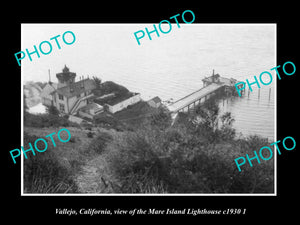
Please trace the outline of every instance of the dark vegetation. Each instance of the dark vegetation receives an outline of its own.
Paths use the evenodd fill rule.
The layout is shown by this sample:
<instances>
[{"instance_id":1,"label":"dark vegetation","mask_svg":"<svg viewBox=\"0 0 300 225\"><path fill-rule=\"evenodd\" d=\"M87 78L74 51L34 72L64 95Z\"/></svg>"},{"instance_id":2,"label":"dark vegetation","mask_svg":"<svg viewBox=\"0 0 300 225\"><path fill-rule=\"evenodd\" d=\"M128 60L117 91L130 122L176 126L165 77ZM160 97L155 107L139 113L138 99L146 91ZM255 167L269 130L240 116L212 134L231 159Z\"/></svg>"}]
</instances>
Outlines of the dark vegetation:
<instances>
[{"instance_id":1,"label":"dark vegetation","mask_svg":"<svg viewBox=\"0 0 300 225\"><path fill-rule=\"evenodd\" d=\"M252 167L245 165L242 172L237 171L234 159L246 154L253 155L253 151L269 144L265 139L255 136L243 139L235 139L235 131L232 127L233 119L229 113L220 116L216 101L211 101L202 107L198 107L193 115L181 114L172 128L166 121L170 121L169 115L161 111L156 115L149 118L149 123L133 132L126 132L123 139L114 140L108 147L109 151L109 164L118 180L119 189L114 191L125 193L272 193L274 189L273 184L273 160L265 161Z\"/></svg>"},{"instance_id":2,"label":"dark vegetation","mask_svg":"<svg viewBox=\"0 0 300 225\"><path fill-rule=\"evenodd\" d=\"M58 157L54 154L53 149L49 148L49 143L48 148L45 152L41 153L37 153L36 155L28 154L28 159L24 159L24 192L27 193L77 193L77 187L73 179L73 175L72 170L64 166L60 162ZM31 143L33 144L35 140L39 138L39 137L25 133L24 134L24 143ZM40 149L44 149L45 145L38 141L37 146ZM28 144L23 147L26 149L30 149Z\"/></svg>"},{"instance_id":3,"label":"dark vegetation","mask_svg":"<svg viewBox=\"0 0 300 225\"><path fill-rule=\"evenodd\" d=\"M111 81L107 81L103 83L99 82L95 77L94 80L96 79L96 88L93 92L95 96L100 96L109 94L114 93L114 96L110 96L102 99L94 99L95 102L101 105L107 104L112 105L113 105L131 97L135 94L131 92L128 89L121 85L115 83Z\"/></svg>"},{"instance_id":4,"label":"dark vegetation","mask_svg":"<svg viewBox=\"0 0 300 225\"><path fill-rule=\"evenodd\" d=\"M108 143L113 140L113 137L109 134L105 132L99 132L95 138L91 141L88 147L88 153L89 151L92 155L94 153L99 154L103 153Z\"/></svg>"},{"instance_id":5,"label":"dark vegetation","mask_svg":"<svg viewBox=\"0 0 300 225\"><path fill-rule=\"evenodd\" d=\"M24 126L33 127L37 127L41 128L46 127L68 127L73 126L78 127L79 125L70 121L65 117L60 116L51 114L33 114L26 112L25 111L24 118Z\"/></svg>"}]
</instances>

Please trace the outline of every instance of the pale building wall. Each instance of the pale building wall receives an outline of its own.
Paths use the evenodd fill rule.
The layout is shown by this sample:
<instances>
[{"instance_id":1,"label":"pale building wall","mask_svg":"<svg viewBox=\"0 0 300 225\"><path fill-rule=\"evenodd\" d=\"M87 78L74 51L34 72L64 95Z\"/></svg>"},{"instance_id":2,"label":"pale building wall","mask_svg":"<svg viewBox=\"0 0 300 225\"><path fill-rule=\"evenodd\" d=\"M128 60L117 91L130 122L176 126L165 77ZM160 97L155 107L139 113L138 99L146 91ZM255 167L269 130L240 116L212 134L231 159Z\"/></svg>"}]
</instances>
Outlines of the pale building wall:
<instances>
[{"instance_id":1,"label":"pale building wall","mask_svg":"<svg viewBox=\"0 0 300 225\"><path fill-rule=\"evenodd\" d=\"M117 104L112 106L110 105L108 105L108 109L111 113L115 113L122 110L123 109L130 105L132 105L140 101L141 100L140 95L141 94L138 94L134 96L121 102Z\"/></svg>"},{"instance_id":2,"label":"pale building wall","mask_svg":"<svg viewBox=\"0 0 300 225\"><path fill-rule=\"evenodd\" d=\"M60 111L60 106L58 105L63 104L65 109L64 113L69 113L68 109L67 98L64 96L63 100L59 99L58 93L57 92L54 94L56 102L55 100L54 103L54 104L56 108Z\"/></svg>"},{"instance_id":3,"label":"pale building wall","mask_svg":"<svg viewBox=\"0 0 300 225\"><path fill-rule=\"evenodd\" d=\"M76 96L74 96L68 99L69 109L70 111L76 103L78 99Z\"/></svg>"}]
</instances>

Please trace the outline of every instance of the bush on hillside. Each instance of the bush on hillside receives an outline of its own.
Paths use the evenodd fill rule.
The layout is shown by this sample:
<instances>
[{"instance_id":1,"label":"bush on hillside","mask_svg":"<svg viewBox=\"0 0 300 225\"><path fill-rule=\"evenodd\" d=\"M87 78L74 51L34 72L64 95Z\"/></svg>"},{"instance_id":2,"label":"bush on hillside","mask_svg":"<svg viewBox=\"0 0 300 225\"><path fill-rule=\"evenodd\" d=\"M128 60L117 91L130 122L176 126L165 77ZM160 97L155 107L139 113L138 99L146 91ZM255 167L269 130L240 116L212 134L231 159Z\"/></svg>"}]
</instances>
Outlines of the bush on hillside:
<instances>
[{"instance_id":1,"label":"bush on hillside","mask_svg":"<svg viewBox=\"0 0 300 225\"><path fill-rule=\"evenodd\" d=\"M105 128L112 128L118 131L123 131L125 128L124 124L114 117L110 116L98 116L100 117L95 117L94 121L96 125L98 125Z\"/></svg>"},{"instance_id":2,"label":"bush on hillside","mask_svg":"<svg viewBox=\"0 0 300 225\"><path fill-rule=\"evenodd\" d=\"M50 114L32 114L28 112L25 112L24 115L24 126L33 127L37 127L41 128L46 127L79 127L79 125L68 120L67 118L56 115Z\"/></svg>"},{"instance_id":3,"label":"bush on hillside","mask_svg":"<svg viewBox=\"0 0 300 225\"><path fill-rule=\"evenodd\" d=\"M120 96L123 95L127 94L129 91L128 89L121 85L115 83L111 81L107 81L103 83L100 86L101 93L104 95L105 94L115 93L115 94Z\"/></svg>"},{"instance_id":4,"label":"bush on hillside","mask_svg":"<svg viewBox=\"0 0 300 225\"><path fill-rule=\"evenodd\" d=\"M35 156L30 153L26 160L24 156L24 192L27 193L73 193L77 192L77 187L75 183L72 178L72 174L70 170L60 164L58 159L49 147L48 143L48 148L45 152L36 154ZM34 141L39 138L33 135L29 135L26 133L24 133L24 143L30 143L33 145ZM45 145L38 142L38 148L43 149L45 146L39 146L39 144ZM24 148L28 150L29 146L28 144Z\"/></svg>"},{"instance_id":5,"label":"bush on hillside","mask_svg":"<svg viewBox=\"0 0 300 225\"><path fill-rule=\"evenodd\" d=\"M96 137L91 141L88 147L88 152L94 152L98 154L101 154L105 150L107 143L111 141L114 138L106 132L99 132Z\"/></svg>"}]
</instances>

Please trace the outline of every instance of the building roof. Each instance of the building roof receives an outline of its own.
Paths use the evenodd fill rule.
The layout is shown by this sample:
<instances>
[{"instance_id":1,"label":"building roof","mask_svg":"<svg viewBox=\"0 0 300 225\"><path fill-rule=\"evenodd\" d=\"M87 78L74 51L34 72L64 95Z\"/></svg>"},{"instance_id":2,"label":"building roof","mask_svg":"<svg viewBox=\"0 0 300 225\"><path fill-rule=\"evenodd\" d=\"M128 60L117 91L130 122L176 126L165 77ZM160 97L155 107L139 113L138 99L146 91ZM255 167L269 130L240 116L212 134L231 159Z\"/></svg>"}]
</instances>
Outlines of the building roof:
<instances>
[{"instance_id":1,"label":"building roof","mask_svg":"<svg viewBox=\"0 0 300 225\"><path fill-rule=\"evenodd\" d=\"M75 79L76 75L76 73L72 72L70 72L69 68L65 66L64 68L63 68L61 73L57 73L56 75L57 79L61 82L66 82L72 79Z\"/></svg>"},{"instance_id":2,"label":"building roof","mask_svg":"<svg viewBox=\"0 0 300 225\"><path fill-rule=\"evenodd\" d=\"M221 77L220 76L219 74L213 74L212 76L206 77L203 79L201 80L204 81L209 82L213 82L213 78L217 80Z\"/></svg>"},{"instance_id":3,"label":"building roof","mask_svg":"<svg viewBox=\"0 0 300 225\"><path fill-rule=\"evenodd\" d=\"M57 83L49 82L48 82L44 88L42 90L40 96L43 97L51 97L50 93L51 94L56 91L56 90L58 86L58 84Z\"/></svg>"},{"instance_id":4,"label":"building roof","mask_svg":"<svg viewBox=\"0 0 300 225\"><path fill-rule=\"evenodd\" d=\"M139 93L127 92L122 95L112 95L108 96L105 98L100 99L100 98L95 99L94 101L101 105L105 105L106 104L112 106L113 106L122 102L128 99L134 97L132 96L140 95Z\"/></svg>"},{"instance_id":5,"label":"building roof","mask_svg":"<svg viewBox=\"0 0 300 225\"><path fill-rule=\"evenodd\" d=\"M62 71L64 72L62 73L66 73L69 72L69 68L65 65L65 66Z\"/></svg>"},{"instance_id":6,"label":"building roof","mask_svg":"<svg viewBox=\"0 0 300 225\"><path fill-rule=\"evenodd\" d=\"M95 110L99 110L103 109L103 106L100 105L96 103L90 103L85 106L80 109L83 110L88 110L92 109Z\"/></svg>"},{"instance_id":7,"label":"building roof","mask_svg":"<svg viewBox=\"0 0 300 225\"><path fill-rule=\"evenodd\" d=\"M96 88L95 82L92 80L88 78L87 79L79 81L63 87L57 89L56 92L68 98L78 95L86 91L92 90Z\"/></svg>"},{"instance_id":8,"label":"building roof","mask_svg":"<svg viewBox=\"0 0 300 225\"><path fill-rule=\"evenodd\" d=\"M84 119L71 115L69 115L69 116L68 120L72 122L74 122L79 124L84 121L82 120Z\"/></svg>"},{"instance_id":9,"label":"building roof","mask_svg":"<svg viewBox=\"0 0 300 225\"><path fill-rule=\"evenodd\" d=\"M156 102L156 104L161 102L161 99L157 96L153 98L148 101L154 101L155 104Z\"/></svg>"},{"instance_id":10,"label":"building roof","mask_svg":"<svg viewBox=\"0 0 300 225\"><path fill-rule=\"evenodd\" d=\"M219 74L215 74L212 76L208 77L206 77L203 79L202 80L203 82L215 83L218 83L223 84L229 86L233 86L237 81L236 79L232 78L221 77ZM214 82L213 81L213 77L214 76L215 79Z\"/></svg>"}]
</instances>

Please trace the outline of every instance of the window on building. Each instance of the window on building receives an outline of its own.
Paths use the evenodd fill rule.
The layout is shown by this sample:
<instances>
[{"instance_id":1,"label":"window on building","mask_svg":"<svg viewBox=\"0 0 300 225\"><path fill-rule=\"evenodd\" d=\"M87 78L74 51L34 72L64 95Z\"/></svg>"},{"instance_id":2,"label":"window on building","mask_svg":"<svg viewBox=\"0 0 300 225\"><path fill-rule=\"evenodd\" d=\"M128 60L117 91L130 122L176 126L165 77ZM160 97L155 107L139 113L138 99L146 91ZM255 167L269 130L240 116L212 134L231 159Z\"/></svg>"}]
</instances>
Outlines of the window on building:
<instances>
[{"instance_id":1,"label":"window on building","mask_svg":"<svg viewBox=\"0 0 300 225\"><path fill-rule=\"evenodd\" d=\"M59 104L59 108L61 112L65 112L65 108L64 104Z\"/></svg>"},{"instance_id":2,"label":"window on building","mask_svg":"<svg viewBox=\"0 0 300 225\"><path fill-rule=\"evenodd\" d=\"M58 94L58 96L60 100L64 100L64 96L60 94Z\"/></svg>"}]
</instances>

